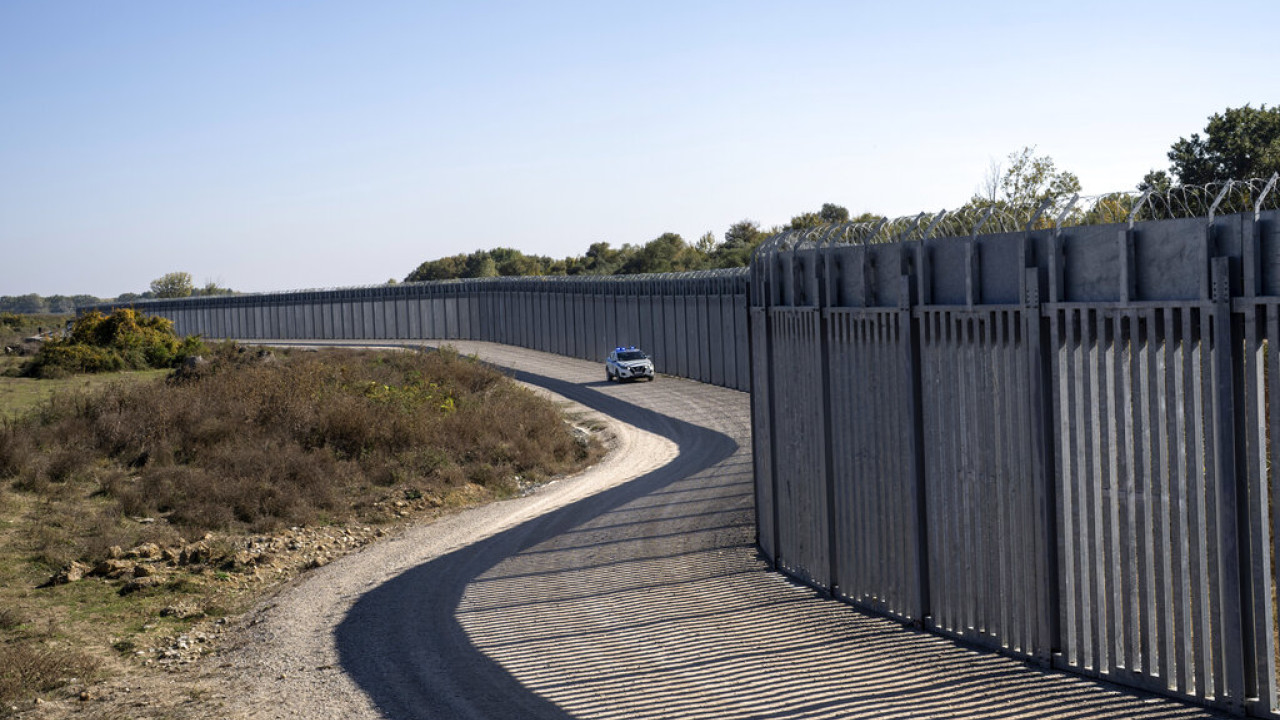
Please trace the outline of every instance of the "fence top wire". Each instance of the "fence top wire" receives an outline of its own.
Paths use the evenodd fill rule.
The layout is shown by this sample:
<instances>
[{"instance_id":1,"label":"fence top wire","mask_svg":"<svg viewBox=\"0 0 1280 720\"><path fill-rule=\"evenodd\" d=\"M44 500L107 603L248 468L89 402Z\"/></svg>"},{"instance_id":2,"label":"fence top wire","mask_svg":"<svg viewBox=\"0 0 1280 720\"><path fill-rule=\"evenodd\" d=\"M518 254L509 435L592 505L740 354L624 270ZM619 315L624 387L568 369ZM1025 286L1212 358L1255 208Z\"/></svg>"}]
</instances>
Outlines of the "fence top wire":
<instances>
[{"instance_id":1,"label":"fence top wire","mask_svg":"<svg viewBox=\"0 0 1280 720\"><path fill-rule=\"evenodd\" d=\"M380 290L389 294L402 293L413 295L415 290L436 287L470 287L506 283L542 284L564 287L589 284L614 284L623 285L647 282L677 283L704 280L731 280L748 277L748 267L661 273L625 275L525 276L504 276L481 278L464 278L433 281L269 291L254 293L231 293L180 298L142 298L121 302L111 301L79 307L78 310L104 309L118 307L136 307L164 303L199 303L228 298L274 298L304 294L328 294L349 292L374 294Z\"/></svg>"},{"instance_id":2,"label":"fence top wire","mask_svg":"<svg viewBox=\"0 0 1280 720\"><path fill-rule=\"evenodd\" d=\"M809 228L785 230L767 239L757 250L757 254L840 245L887 244L932 238L964 238L978 235L1069 227L1192 218L1207 218L1240 213L1257 213L1280 209L1280 172L1268 178L1228 181L1143 192L1117 192L1088 196L1077 195L1048 197L1035 204L1013 204L1003 201L971 204L959 209L891 218L879 218L866 222L821 225Z\"/></svg>"}]
</instances>

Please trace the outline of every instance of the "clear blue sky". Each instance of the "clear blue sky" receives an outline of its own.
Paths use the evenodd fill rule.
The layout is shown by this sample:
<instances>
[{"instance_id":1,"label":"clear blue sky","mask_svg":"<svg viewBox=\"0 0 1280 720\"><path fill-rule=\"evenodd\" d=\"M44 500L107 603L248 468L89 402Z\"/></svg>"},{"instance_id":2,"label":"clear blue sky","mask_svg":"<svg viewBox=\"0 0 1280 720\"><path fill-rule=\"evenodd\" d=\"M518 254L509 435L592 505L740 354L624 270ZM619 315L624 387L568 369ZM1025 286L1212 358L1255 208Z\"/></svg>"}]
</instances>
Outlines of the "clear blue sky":
<instances>
[{"instance_id":1,"label":"clear blue sky","mask_svg":"<svg viewBox=\"0 0 1280 720\"><path fill-rule=\"evenodd\" d=\"M402 278L424 260L501 245L558 257L582 254L591 242L642 243L670 230L692 241L747 217L767 228L828 202L894 216L959 206L977 190L990 164L1029 144L1079 176L1087 194L1132 188L1150 168L1165 168L1169 145L1227 107L1280 103L1280 2L784 2L304 2L0 1L0 295L139 292L171 270L246 291L367 284Z\"/></svg>"}]
</instances>

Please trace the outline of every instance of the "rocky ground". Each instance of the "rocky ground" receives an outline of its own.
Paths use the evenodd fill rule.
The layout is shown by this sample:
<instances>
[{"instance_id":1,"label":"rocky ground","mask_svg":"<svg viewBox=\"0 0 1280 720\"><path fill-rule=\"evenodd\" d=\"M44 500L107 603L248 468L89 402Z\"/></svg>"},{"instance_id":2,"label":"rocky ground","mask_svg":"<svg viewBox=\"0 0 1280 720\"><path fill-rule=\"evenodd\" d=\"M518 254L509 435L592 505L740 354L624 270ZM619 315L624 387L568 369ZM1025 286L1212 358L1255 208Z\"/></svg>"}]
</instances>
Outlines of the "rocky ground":
<instances>
[{"instance_id":1,"label":"rocky ground","mask_svg":"<svg viewBox=\"0 0 1280 720\"><path fill-rule=\"evenodd\" d=\"M245 597L262 597L266 607L274 593L306 579L310 571L325 567L380 540L402 534L407 527L435 521L445 513L440 498L388 501L387 510L402 521L377 527L359 526L293 527L278 533L241 539L232 546L227 539L210 534L198 542L164 548L152 542L128 549L112 548L107 559L93 566L75 562L49 580L51 584L104 581L126 595L164 584L178 577L202 577L216 584L219 590L177 600L160 611L160 615L193 622L185 633L151 637L143 646L126 648L126 657L106 659L109 679L100 683L73 679L51 699L35 698L28 704L0 708L0 718L9 715L37 718L151 718L194 717L183 710L185 705L222 694L215 667L204 661L225 646L225 638L256 623L252 615L223 616L217 606Z\"/></svg>"}]
</instances>

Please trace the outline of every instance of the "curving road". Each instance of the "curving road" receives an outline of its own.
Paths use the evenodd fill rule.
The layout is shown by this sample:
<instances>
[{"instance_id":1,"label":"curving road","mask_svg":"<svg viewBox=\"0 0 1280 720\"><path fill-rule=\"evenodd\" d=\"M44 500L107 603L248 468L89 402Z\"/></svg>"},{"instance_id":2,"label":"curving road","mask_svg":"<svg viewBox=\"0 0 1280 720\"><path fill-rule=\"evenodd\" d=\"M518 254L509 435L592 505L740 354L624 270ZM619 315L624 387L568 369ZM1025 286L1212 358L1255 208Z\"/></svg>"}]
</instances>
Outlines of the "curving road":
<instances>
[{"instance_id":1,"label":"curving road","mask_svg":"<svg viewBox=\"0 0 1280 720\"><path fill-rule=\"evenodd\" d=\"M516 371L518 377L616 419L619 448L608 461L579 478L550 485L529 497L477 509L428 525L321 569L256 612L240 643L223 654L221 674L240 689L227 709L236 717L453 718L1218 718L1208 711L1038 669L853 611L771 573L754 548L748 395L672 377L630 386L606 383L599 365L495 344L459 342L456 347Z\"/></svg>"}]
</instances>

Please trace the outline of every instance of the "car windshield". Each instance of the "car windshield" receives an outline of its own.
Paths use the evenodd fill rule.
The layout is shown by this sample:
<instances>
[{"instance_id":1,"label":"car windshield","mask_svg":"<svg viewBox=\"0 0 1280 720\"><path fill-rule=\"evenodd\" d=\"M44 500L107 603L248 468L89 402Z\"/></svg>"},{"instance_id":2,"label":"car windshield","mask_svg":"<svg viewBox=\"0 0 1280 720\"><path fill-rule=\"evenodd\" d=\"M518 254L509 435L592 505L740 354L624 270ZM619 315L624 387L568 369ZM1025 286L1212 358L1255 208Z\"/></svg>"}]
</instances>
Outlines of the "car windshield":
<instances>
[{"instance_id":1,"label":"car windshield","mask_svg":"<svg viewBox=\"0 0 1280 720\"><path fill-rule=\"evenodd\" d=\"M624 351L618 353L618 360L623 361L629 361L642 360L646 358L645 354L640 351Z\"/></svg>"}]
</instances>

